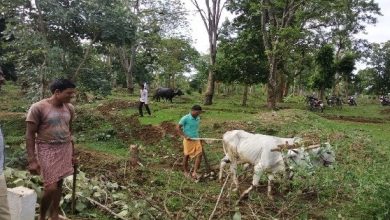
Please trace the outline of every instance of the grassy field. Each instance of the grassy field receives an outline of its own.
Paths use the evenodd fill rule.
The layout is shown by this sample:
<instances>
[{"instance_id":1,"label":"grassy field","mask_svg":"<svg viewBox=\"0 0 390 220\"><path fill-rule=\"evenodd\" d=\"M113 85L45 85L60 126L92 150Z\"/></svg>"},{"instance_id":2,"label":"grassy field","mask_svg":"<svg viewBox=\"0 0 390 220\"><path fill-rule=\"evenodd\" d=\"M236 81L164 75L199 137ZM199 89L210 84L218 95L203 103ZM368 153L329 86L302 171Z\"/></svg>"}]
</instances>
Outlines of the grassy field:
<instances>
[{"instance_id":1,"label":"grassy field","mask_svg":"<svg viewBox=\"0 0 390 220\"><path fill-rule=\"evenodd\" d=\"M274 112L267 110L264 105L264 97L250 96L247 107L241 107L241 96L227 96L216 94L213 105L203 107L206 111L201 117L201 133L203 137L220 138L224 132L234 129L243 129L247 131L289 137L297 136L317 142L329 141L336 151L336 169L320 169L312 176L301 176L288 183L278 179L275 184L274 200L269 200L266 196L266 178L263 177L258 188L251 193L248 199L236 206L237 193L232 191L231 181L228 181L215 212L214 219L231 219L234 214L239 212L244 219L390 219L390 165L389 161L390 157L390 108L376 104L360 103L355 107L345 106L341 109L326 108L323 114L306 111L304 103L283 103L281 110ZM76 103L77 118L75 124L76 145L81 155L81 169L90 178L103 176L122 185L121 192L127 195L121 199L128 207L127 219L208 219L213 210L223 185L215 179L219 162L223 155L221 143L217 142L205 144L205 150L214 174L197 183L184 178L181 171L182 148L180 139L174 132L174 126L183 115L188 113L191 106L202 102L202 97L196 93L173 99L175 103L159 102L150 102L152 116L137 117L137 95L127 95L123 90L117 90L107 98L87 103ZM24 99L16 86L6 85L0 93L0 122L4 131L10 157L21 154L15 154L24 144L24 115L30 101ZM78 219L112 219L109 214L93 206L88 205L95 208L78 213ZM143 167L131 168L127 162L131 156L128 147L133 144L140 146L139 155ZM241 192L251 184L251 174L240 171ZM14 186L14 180L9 180L9 185ZM202 172L206 171L202 163Z\"/></svg>"}]
</instances>

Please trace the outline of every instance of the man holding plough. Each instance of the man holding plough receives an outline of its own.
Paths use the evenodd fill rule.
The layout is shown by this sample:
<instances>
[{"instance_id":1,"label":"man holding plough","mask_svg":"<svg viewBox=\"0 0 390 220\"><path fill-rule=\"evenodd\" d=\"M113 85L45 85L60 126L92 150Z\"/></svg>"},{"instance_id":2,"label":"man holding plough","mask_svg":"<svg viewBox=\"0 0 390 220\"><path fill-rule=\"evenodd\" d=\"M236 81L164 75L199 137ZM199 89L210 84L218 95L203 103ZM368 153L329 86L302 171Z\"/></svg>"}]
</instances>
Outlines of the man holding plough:
<instances>
[{"instance_id":1,"label":"man holding plough","mask_svg":"<svg viewBox=\"0 0 390 220\"><path fill-rule=\"evenodd\" d=\"M191 112L181 118L177 127L178 132L183 138L183 148L184 152L183 167L185 176L191 178L199 180L200 176L197 172L200 166L201 161L202 157L202 144L200 140L192 140L198 138L199 138L199 129L200 119L199 115L203 112L201 106L195 105L191 108ZM192 173L190 174L188 167L188 162L189 158L195 158L195 165Z\"/></svg>"}]
</instances>

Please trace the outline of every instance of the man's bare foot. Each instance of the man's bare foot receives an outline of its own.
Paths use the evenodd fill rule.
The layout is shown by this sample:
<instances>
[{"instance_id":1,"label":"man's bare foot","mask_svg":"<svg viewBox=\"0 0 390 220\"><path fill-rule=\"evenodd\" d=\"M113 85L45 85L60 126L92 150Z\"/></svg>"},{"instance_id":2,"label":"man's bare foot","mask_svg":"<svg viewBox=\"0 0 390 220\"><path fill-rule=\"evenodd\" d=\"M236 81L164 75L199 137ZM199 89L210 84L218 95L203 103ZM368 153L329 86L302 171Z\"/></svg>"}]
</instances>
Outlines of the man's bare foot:
<instances>
[{"instance_id":1,"label":"man's bare foot","mask_svg":"<svg viewBox=\"0 0 390 220\"><path fill-rule=\"evenodd\" d=\"M184 176L187 178L191 178L191 176L189 172L184 172Z\"/></svg>"},{"instance_id":2,"label":"man's bare foot","mask_svg":"<svg viewBox=\"0 0 390 220\"><path fill-rule=\"evenodd\" d=\"M191 177L196 180L200 179L201 177L201 175L194 172L195 173L192 173Z\"/></svg>"}]
</instances>

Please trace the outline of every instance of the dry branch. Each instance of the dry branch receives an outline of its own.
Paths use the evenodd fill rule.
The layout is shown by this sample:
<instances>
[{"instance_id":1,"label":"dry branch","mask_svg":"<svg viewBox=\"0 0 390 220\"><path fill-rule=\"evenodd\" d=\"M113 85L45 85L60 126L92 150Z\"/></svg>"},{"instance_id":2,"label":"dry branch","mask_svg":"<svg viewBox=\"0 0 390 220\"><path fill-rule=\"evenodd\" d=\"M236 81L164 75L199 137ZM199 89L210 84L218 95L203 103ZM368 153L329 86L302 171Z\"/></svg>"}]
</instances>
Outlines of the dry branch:
<instances>
[{"instance_id":1,"label":"dry branch","mask_svg":"<svg viewBox=\"0 0 390 220\"><path fill-rule=\"evenodd\" d=\"M96 205L105 210L117 218L124 220L129 220L126 218L124 218L120 216L114 212L106 206L104 206L104 205L89 197L81 196L84 197L85 198L92 203ZM78 195L80 196L82 195Z\"/></svg>"},{"instance_id":2,"label":"dry branch","mask_svg":"<svg viewBox=\"0 0 390 220\"><path fill-rule=\"evenodd\" d=\"M213 211L210 216L209 219L210 220L212 219L216 210L221 197L224 189L229 178L230 174L229 173L221 189L221 191L218 198Z\"/></svg>"}]
</instances>

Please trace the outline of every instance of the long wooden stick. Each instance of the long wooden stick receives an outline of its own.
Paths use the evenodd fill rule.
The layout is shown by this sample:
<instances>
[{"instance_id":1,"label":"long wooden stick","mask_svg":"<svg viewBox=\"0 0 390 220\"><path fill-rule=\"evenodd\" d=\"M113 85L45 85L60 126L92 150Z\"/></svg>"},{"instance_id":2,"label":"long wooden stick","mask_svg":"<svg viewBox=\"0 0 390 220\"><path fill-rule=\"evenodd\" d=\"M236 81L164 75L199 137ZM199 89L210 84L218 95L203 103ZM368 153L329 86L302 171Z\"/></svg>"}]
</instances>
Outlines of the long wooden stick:
<instances>
[{"instance_id":1,"label":"long wooden stick","mask_svg":"<svg viewBox=\"0 0 390 220\"><path fill-rule=\"evenodd\" d=\"M316 145L311 145L305 148L305 150L308 150L317 148L321 147L321 144L314 144Z\"/></svg>"},{"instance_id":2,"label":"long wooden stick","mask_svg":"<svg viewBox=\"0 0 390 220\"><path fill-rule=\"evenodd\" d=\"M75 163L73 167L74 167L73 177L72 194L72 199L71 208L72 214L74 217L75 212L76 196L76 188L77 172L77 163Z\"/></svg>"},{"instance_id":3,"label":"long wooden stick","mask_svg":"<svg viewBox=\"0 0 390 220\"><path fill-rule=\"evenodd\" d=\"M212 141L221 141L224 139L212 138L191 138L191 140L197 140Z\"/></svg>"},{"instance_id":4,"label":"long wooden stick","mask_svg":"<svg viewBox=\"0 0 390 220\"><path fill-rule=\"evenodd\" d=\"M222 187L218 198L213 211L210 216L209 219L210 220L212 219L216 210L221 197L224 189L228 180L230 176L230 173L229 173Z\"/></svg>"},{"instance_id":5,"label":"long wooden stick","mask_svg":"<svg viewBox=\"0 0 390 220\"><path fill-rule=\"evenodd\" d=\"M121 219L122 220L127 220L129 219L120 216L107 207L93 199L89 197L83 196L85 198L92 203L96 205L105 210L117 218Z\"/></svg>"},{"instance_id":6,"label":"long wooden stick","mask_svg":"<svg viewBox=\"0 0 390 220\"><path fill-rule=\"evenodd\" d=\"M202 150L202 155L204 159L205 163L206 172L209 172L210 171L210 167L205 151L204 147Z\"/></svg>"}]
</instances>

